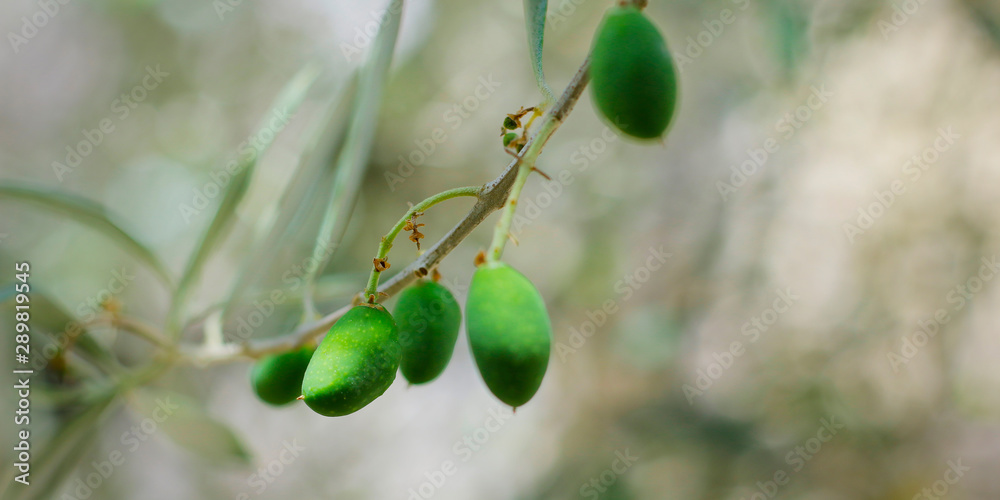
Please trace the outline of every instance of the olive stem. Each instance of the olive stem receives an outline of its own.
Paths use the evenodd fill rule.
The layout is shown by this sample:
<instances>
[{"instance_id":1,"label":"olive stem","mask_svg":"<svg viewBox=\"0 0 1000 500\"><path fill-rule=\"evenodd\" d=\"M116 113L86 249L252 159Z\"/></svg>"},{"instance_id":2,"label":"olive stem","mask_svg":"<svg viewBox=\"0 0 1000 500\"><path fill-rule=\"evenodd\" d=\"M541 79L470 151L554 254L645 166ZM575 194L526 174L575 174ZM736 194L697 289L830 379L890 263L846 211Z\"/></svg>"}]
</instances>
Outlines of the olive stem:
<instances>
[{"instance_id":1,"label":"olive stem","mask_svg":"<svg viewBox=\"0 0 1000 500\"><path fill-rule=\"evenodd\" d=\"M468 186L448 190L434 195L411 207L387 234L381 240L374 262L384 262L393 245L394 239L416 213L421 212L441 202L454 198L465 196L472 196L477 197L484 186ZM369 302L373 302L377 299L379 278L381 271L375 266L372 270L366 287L364 291L364 296Z\"/></svg>"},{"instance_id":2,"label":"olive stem","mask_svg":"<svg viewBox=\"0 0 1000 500\"><path fill-rule=\"evenodd\" d=\"M516 206L521 192L529 176L534 169L535 163L546 141L558 126L554 119L546 119L535 136L536 140L526 147L519 156L520 164L515 178L505 202L502 214L495 228L492 243L486 255L487 262L494 262L499 260L509 236L510 227L516 211Z\"/></svg>"}]
</instances>

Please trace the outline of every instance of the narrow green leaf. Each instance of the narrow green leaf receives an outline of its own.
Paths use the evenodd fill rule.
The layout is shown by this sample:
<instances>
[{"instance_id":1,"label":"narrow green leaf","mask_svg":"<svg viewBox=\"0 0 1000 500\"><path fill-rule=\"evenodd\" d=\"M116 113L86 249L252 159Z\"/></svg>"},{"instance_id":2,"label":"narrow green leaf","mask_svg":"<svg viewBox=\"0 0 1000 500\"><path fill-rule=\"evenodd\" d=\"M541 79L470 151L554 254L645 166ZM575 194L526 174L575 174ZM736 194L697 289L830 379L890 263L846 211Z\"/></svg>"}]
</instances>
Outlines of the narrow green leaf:
<instances>
[{"instance_id":1,"label":"narrow green leaf","mask_svg":"<svg viewBox=\"0 0 1000 500\"><path fill-rule=\"evenodd\" d=\"M336 169L323 221L315 240L313 256L319 258L319 265L311 268L306 279L306 285L310 290L315 279L335 252L342 238L355 203L362 178L368 162L376 128L378 114L387 74L391 64L402 15L403 0L393 0L387 10L385 19L376 36L374 45L359 76L359 88L344 146L336 160ZM306 290L307 304L311 302L310 294Z\"/></svg>"},{"instance_id":2,"label":"narrow green leaf","mask_svg":"<svg viewBox=\"0 0 1000 500\"><path fill-rule=\"evenodd\" d=\"M110 352L105 349L88 333L86 328L76 320L58 303L35 284L30 293L32 316L32 326L48 335L57 346L73 345L75 352L92 364L106 371L116 371L119 365ZM0 288L0 304L5 303L15 296L15 283L9 283ZM34 362L52 351L36 345L32 347L32 359ZM37 371L48 364L49 358L43 363L39 363Z\"/></svg>"},{"instance_id":3,"label":"narrow green leaf","mask_svg":"<svg viewBox=\"0 0 1000 500\"><path fill-rule=\"evenodd\" d=\"M533 70L537 85L543 96L543 107L547 107L555 101L555 96L546 81L543 70L543 46L547 7L547 0L524 0L523 4L529 51Z\"/></svg>"},{"instance_id":4,"label":"narrow green leaf","mask_svg":"<svg viewBox=\"0 0 1000 500\"><path fill-rule=\"evenodd\" d=\"M105 207L89 199L70 193L17 183L2 183L0 187L0 198L8 198L32 203L68 217L99 231L118 243L136 257L143 261L159 275L168 287L172 287L172 277L164 264L153 252L112 220L117 218L109 214Z\"/></svg>"},{"instance_id":5,"label":"narrow green leaf","mask_svg":"<svg viewBox=\"0 0 1000 500\"><path fill-rule=\"evenodd\" d=\"M266 210L272 210L276 214L255 231L256 236L247 255L224 303L223 323L229 320L234 308L241 303L243 298L253 294L253 283L266 275L261 269L279 262L278 254L289 247L287 241L299 241L293 234L304 229L304 219L315 213L319 204L325 203L325 197L321 196L330 165L342 149L347 129L342 119L350 113L357 86L357 74L353 73L341 88L333 92L325 104L326 110L314 124L296 165L294 174L279 198ZM302 297L288 290L293 300L300 301Z\"/></svg>"},{"instance_id":6,"label":"narrow green leaf","mask_svg":"<svg viewBox=\"0 0 1000 500\"><path fill-rule=\"evenodd\" d=\"M178 335L188 293L199 275L202 266L211 252L224 237L232 222L232 217L247 191L258 161L262 157L278 135L277 131L269 135L270 139L261 143L253 155L241 161L235 174L227 187L219 208L188 261L173 299L166 329L169 335ZM288 117L295 113L319 75L321 67L316 61L307 64L295 74L278 95L269 111L261 121L256 130L263 130L269 128L276 112Z\"/></svg>"},{"instance_id":7,"label":"narrow green leaf","mask_svg":"<svg viewBox=\"0 0 1000 500\"><path fill-rule=\"evenodd\" d=\"M170 440L189 451L206 459L212 464L221 463L241 465L249 464L252 456L242 442L229 427L209 416L199 403L181 394L166 390L145 387L136 389L129 401L132 407L142 416L153 420L157 426L157 433L161 430Z\"/></svg>"},{"instance_id":8,"label":"narrow green leaf","mask_svg":"<svg viewBox=\"0 0 1000 500\"><path fill-rule=\"evenodd\" d=\"M98 395L90 405L59 430L33 458L30 480L31 484L27 487L13 481L17 470L13 469L5 476L3 486L0 490L0 498L15 500L51 499L55 496L48 494L56 490L70 475L66 473L80 461L99 434L95 431L105 415L109 414L109 409L118 401L117 394L113 389Z\"/></svg>"}]
</instances>

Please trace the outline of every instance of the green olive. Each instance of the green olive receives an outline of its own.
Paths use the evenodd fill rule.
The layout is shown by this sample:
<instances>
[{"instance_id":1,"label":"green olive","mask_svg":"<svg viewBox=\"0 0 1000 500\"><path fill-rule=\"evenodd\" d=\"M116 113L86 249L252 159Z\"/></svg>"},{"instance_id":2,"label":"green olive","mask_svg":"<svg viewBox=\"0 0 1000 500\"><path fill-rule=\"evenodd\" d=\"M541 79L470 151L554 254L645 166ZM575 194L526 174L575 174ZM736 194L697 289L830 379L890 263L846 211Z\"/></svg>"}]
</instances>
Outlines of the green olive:
<instances>
[{"instance_id":1,"label":"green olive","mask_svg":"<svg viewBox=\"0 0 1000 500\"><path fill-rule=\"evenodd\" d=\"M317 348L305 372L302 385L302 394L307 405L319 414L326 416L341 416L356 412L385 392L395 379L401 356L397 326L391 315L380 305L360 305L353 308L337 321Z\"/></svg>"},{"instance_id":2,"label":"green olive","mask_svg":"<svg viewBox=\"0 0 1000 500\"><path fill-rule=\"evenodd\" d=\"M438 283L426 280L419 280L415 285L404 290L399 297L393 313L398 325L400 342L402 349L401 372L411 384L421 384L431 381L443 372L452 356L461 323L461 308L449 290Z\"/></svg>"},{"instance_id":3,"label":"green olive","mask_svg":"<svg viewBox=\"0 0 1000 500\"><path fill-rule=\"evenodd\" d=\"M518 134L512 132L508 132L508 133L504 135L502 140L505 147L509 146L511 142L518 138Z\"/></svg>"},{"instance_id":4,"label":"green olive","mask_svg":"<svg viewBox=\"0 0 1000 500\"><path fill-rule=\"evenodd\" d=\"M667 129L674 115L678 92L676 71L666 43L656 27L639 9L633 6L617 6L609 9L596 33L592 49L590 68L592 95L596 107L606 120L622 132L636 138L649 139L661 137Z\"/></svg>"},{"instance_id":5,"label":"green olive","mask_svg":"<svg viewBox=\"0 0 1000 500\"><path fill-rule=\"evenodd\" d=\"M472 280L466 305L466 325L471 349L478 368L490 391L502 401L515 408L529 401L539 388L547 368L550 353L551 327L543 299L530 281L515 269L501 262L489 262L477 269Z\"/></svg>"},{"instance_id":6,"label":"green olive","mask_svg":"<svg viewBox=\"0 0 1000 500\"><path fill-rule=\"evenodd\" d=\"M268 356L256 361L251 371L251 382L255 393L261 400L269 404L277 406L284 405L296 400L301 393L302 382L305 371L314 350L312 347L304 347L292 351Z\"/></svg>"}]
</instances>

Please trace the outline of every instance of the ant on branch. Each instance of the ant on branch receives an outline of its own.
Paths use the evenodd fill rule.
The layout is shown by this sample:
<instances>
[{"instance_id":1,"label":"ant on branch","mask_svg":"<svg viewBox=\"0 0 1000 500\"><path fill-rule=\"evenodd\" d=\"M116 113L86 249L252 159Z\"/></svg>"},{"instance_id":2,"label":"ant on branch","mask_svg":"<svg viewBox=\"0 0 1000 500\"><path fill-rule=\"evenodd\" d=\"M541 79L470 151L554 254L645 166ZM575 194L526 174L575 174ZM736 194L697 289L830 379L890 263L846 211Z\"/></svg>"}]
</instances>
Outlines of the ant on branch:
<instances>
[{"instance_id":1,"label":"ant on branch","mask_svg":"<svg viewBox=\"0 0 1000 500\"><path fill-rule=\"evenodd\" d=\"M516 113L507 115L504 119L501 128L502 141L505 152L519 159L519 154L526 144L528 140L528 130L536 118L542 114L542 110L536 107L531 107L527 108L521 107ZM531 167L533 171L537 172L550 181L551 177L535 167ZM531 117L522 126L521 119L531 112ZM514 131L519 128L521 128L520 134Z\"/></svg>"},{"instance_id":2,"label":"ant on branch","mask_svg":"<svg viewBox=\"0 0 1000 500\"><path fill-rule=\"evenodd\" d=\"M501 127L501 135L503 138L503 144L506 152L516 157L527 141L527 131L535 119L540 113L536 107L531 107L527 108L521 107L515 114L509 114L505 117ZM521 122L522 118L529 113L533 114L523 126ZM519 128L523 129L520 134L513 132Z\"/></svg>"}]
</instances>

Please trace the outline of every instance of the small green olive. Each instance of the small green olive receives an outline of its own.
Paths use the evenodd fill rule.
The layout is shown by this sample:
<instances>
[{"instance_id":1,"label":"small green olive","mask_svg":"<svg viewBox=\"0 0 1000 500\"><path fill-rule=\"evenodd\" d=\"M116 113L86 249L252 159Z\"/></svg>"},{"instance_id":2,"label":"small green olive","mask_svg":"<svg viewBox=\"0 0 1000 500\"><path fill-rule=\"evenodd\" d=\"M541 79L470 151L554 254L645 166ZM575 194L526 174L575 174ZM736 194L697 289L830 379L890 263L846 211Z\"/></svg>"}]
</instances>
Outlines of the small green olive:
<instances>
[{"instance_id":1,"label":"small green olive","mask_svg":"<svg viewBox=\"0 0 1000 500\"><path fill-rule=\"evenodd\" d=\"M251 381L254 391L258 398L267 403L276 406L284 405L296 400L301 393L302 382L305 371L314 350L311 346L302 348L287 352L264 357L255 363L251 371Z\"/></svg>"},{"instance_id":2,"label":"small green olive","mask_svg":"<svg viewBox=\"0 0 1000 500\"><path fill-rule=\"evenodd\" d=\"M401 371L405 378L412 384L419 384L429 382L441 374L447 366L452 356L461 324L461 308L449 290L440 284L430 280L420 280L414 285L403 291L399 296L393 315L397 322L402 350Z\"/></svg>"},{"instance_id":3,"label":"small green olive","mask_svg":"<svg viewBox=\"0 0 1000 500\"><path fill-rule=\"evenodd\" d=\"M479 267L473 276L466 305L466 325L471 349L478 368L490 391L503 402L516 408L530 400L539 388L547 368L550 354L551 326L543 299L529 280L510 266L501 262L490 262Z\"/></svg>"},{"instance_id":4,"label":"small green olive","mask_svg":"<svg viewBox=\"0 0 1000 500\"><path fill-rule=\"evenodd\" d=\"M319 414L326 416L341 416L356 412L385 392L395 379L401 356L397 326L391 315L380 305L360 305L353 308L337 321L317 348L305 372L302 385L302 394L307 405Z\"/></svg>"},{"instance_id":5,"label":"small green olive","mask_svg":"<svg viewBox=\"0 0 1000 500\"><path fill-rule=\"evenodd\" d=\"M519 135L513 132L509 132L503 136L503 143L504 147L508 147L518 136Z\"/></svg>"},{"instance_id":6,"label":"small green olive","mask_svg":"<svg viewBox=\"0 0 1000 500\"><path fill-rule=\"evenodd\" d=\"M593 42L590 69L593 102L605 119L622 132L636 138L649 139L661 137L667 129L674 115L678 92L676 69L664 39L654 24L635 6L617 6L609 9L597 31Z\"/></svg>"}]
</instances>

